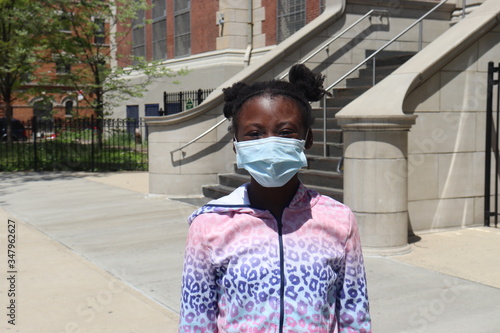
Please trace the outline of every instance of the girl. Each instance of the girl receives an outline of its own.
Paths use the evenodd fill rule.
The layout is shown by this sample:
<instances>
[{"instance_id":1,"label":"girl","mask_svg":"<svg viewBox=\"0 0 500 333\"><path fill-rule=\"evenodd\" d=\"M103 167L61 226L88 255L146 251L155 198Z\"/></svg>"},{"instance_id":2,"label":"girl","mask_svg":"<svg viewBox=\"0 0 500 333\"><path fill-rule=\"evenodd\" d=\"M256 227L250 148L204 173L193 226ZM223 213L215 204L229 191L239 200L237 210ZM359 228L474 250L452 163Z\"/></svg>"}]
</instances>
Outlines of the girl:
<instances>
[{"instance_id":1,"label":"girl","mask_svg":"<svg viewBox=\"0 0 500 333\"><path fill-rule=\"evenodd\" d=\"M213 201L193 213L189 219L190 227L187 242L182 283L182 299L179 332L371 332L367 291L361 246L356 221L350 209L337 201L305 188L298 178L298 170L308 164L303 150L310 148L313 142L311 127L313 120L310 102L319 100L325 92L322 87L324 77L312 73L303 65L294 65L290 71L290 82L275 80L251 84L238 83L224 90L225 98L224 115L231 120L238 168L246 168L251 176L251 182L240 187L228 196Z\"/></svg>"}]
</instances>

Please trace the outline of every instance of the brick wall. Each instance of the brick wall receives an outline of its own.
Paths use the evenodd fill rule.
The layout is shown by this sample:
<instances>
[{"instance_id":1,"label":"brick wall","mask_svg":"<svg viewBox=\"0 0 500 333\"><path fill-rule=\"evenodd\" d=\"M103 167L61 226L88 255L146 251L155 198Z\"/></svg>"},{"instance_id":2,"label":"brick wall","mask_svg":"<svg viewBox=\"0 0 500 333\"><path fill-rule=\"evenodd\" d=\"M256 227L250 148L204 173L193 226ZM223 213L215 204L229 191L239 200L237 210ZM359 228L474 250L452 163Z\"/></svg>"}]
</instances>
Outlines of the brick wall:
<instances>
[{"instance_id":1,"label":"brick wall","mask_svg":"<svg viewBox=\"0 0 500 333\"><path fill-rule=\"evenodd\" d=\"M234 38L230 39L217 45L217 38L220 37L220 26L216 24L217 11L225 12L226 18L231 17L234 19L234 9L241 10L237 5L247 7L246 1L235 3L225 0L191 0L191 54L196 54L227 48L241 48L241 43L232 44L240 39ZM276 44L277 13L277 0L254 0L254 36L265 35L265 45L256 45L256 47L268 46ZM165 0L167 13L167 59L171 59L175 58L174 41L174 0ZM306 22L308 23L320 15L320 0L306 0ZM118 47L118 54L127 55L131 54L131 34L129 34ZM146 25L146 55L149 60L152 56L151 25ZM118 60L119 66L124 66L131 64L125 57ZM237 16L241 24L246 24L246 14ZM230 34L235 31L228 31L229 25L225 26L224 34ZM122 32L127 31L128 28L120 27ZM151 18L151 13L146 13L146 18ZM260 12L264 12L263 16Z\"/></svg>"},{"instance_id":2,"label":"brick wall","mask_svg":"<svg viewBox=\"0 0 500 333\"><path fill-rule=\"evenodd\" d=\"M216 24L216 13L219 7L219 0L191 0L191 46L192 54L197 54L205 52L216 50L216 39L220 30Z\"/></svg>"}]
</instances>

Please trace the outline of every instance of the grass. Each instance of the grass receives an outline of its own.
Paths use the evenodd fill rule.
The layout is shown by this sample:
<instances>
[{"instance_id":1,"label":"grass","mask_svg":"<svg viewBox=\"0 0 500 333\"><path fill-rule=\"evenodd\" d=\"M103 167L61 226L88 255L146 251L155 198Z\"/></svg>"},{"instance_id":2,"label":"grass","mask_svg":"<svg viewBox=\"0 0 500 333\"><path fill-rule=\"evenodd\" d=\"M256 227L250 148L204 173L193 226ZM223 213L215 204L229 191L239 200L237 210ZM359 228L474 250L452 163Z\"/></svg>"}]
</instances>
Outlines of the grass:
<instances>
[{"instance_id":1,"label":"grass","mask_svg":"<svg viewBox=\"0 0 500 333\"><path fill-rule=\"evenodd\" d=\"M118 141L111 136L112 140L104 139L101 148L95 141L92 145L92 130L85 130L83 134L67 133L53 140L47 140L36 143L36 164L35 160L34 142L28 142L8 144L0 143L0 171L25 171L29 170L46 171L108 171L135 170L146 171L148 162L147 155L147 147L141 145L131 144L131 139Z\"/></svg>"}]
</instances>

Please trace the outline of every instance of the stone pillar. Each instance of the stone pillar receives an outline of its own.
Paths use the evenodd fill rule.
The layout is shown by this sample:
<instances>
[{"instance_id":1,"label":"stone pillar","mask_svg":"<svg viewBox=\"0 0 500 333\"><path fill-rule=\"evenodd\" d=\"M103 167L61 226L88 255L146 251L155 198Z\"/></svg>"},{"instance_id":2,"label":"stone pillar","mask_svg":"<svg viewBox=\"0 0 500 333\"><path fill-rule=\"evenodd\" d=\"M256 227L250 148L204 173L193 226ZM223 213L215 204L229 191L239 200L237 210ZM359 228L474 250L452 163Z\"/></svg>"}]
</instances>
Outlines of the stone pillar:
<instances>
[{"instance_id":1,"label":"stone pillar","mask_svg":"<svg viewBox=\"0 0 500 333\"><path fill-rule=\"evenodd\" d=\"M415 122L416 115L402 115L400 116L376 117L342 116L337 119L344 132L344 203L352 209L356 216L360 231L364 252L369 255L393 255L405 253L411 251L408 242L408 196L407 161L408 131Z\"/></svg>"}]
</instances>

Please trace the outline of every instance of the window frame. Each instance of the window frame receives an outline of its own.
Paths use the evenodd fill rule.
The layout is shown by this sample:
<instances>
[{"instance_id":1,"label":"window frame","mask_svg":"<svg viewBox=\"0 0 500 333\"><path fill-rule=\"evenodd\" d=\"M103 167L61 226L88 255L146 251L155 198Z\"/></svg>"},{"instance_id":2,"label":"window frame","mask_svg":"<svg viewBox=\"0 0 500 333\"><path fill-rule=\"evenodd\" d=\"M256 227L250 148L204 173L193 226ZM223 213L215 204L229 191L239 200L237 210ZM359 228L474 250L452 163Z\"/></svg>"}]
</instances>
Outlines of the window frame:
<instances>
[{"instance_id":1,"label":"window frame","mask_svg":"<svg viewBox=\"0 0 500 333\"><path fill-rule=\"evenodd\" d=\"M153 5L156 3L161 1L163 4L163 11L162 15L157 15L153 6L152 11L152 27L151 31L152 35L152 60L162 60L167 59L167 33L166 10L166 0L153 0ZM159 26L160 31L157 31L158 27ZM157 36L160 36L160 38L156 39Z\"/></svg>"},{"instance_id":2,"label":"window frame","mask_svg":"<svg viewBox=\"0 0 500 333\"><path fill-rule=\"evenodd\" d=\"M55 65L56 75L67 75L71 74L71 63L64 62L62 58L60 57L56 57L55 61Z\"/></svg>"},{"instance_id":3,"label":"window frame","mask_svg":"<svg viewBox=\"0 0 500 333\"><path fill-rule=\"evenodd\" d=\"M146 21L145 16L145 11L140 9L135 19L133 19L132 28L132 49L133 63L134 65L138 63L138 59L136 58L141 58L146 59L146 32L145 25ZM136 34L142 34L142 44L136 42Z\"/></svg>"},{"instance_id":4,"label":"window frame","mask_svg":"<svg viewBox=\"0 0 500 333\"><path fill-rule=\"evenodd\" d=\"M175 57L183 57L191 55L191 0L175 0L174 5L174 51ZM177 20L180 17L184 16L185 14L189 20L187 32L178 33ZM184 37L188 37L189 42L186 48L188 51L180 53L179 50L178 43L181 42ZM180 9L176 8L179 1L184 1L187 5L183 8Z\"/></svg>"},{"instance_id":5,"label":"window frame","mask_svg":"<svg viewBox=\"0 0 500 333\"><path fill-rule=\"evenodd\" d=\"M98 28L94 30L94 44L97 45L105 45L106 43L106 23L105 19L98 17L94 17L93 20L94 25ZM101 35L98 34L103 34Z\"/></svg>"},{"instance_id":6,"label":"window frame","mask_svg":"<svg viewBox=\"0 0 500 333\"><path fill-rule=\"evenodd\" d=\"M300 11L294 11L286 12L282 11L282 2L290 4L290 0L278 0L277 3L276 36L276 41L278 45L280 43L291 36L306 25L307 9L307 0L292 0L298 2L303 2L300 4L304 9ZM291 25L287 25L288 35L281 35L282 28L280 24L284 18L293 16L302 13L302 23L300 27L295 26ZM294 25L296 21L295 20Z\"/></svg>"}]
</instances>

